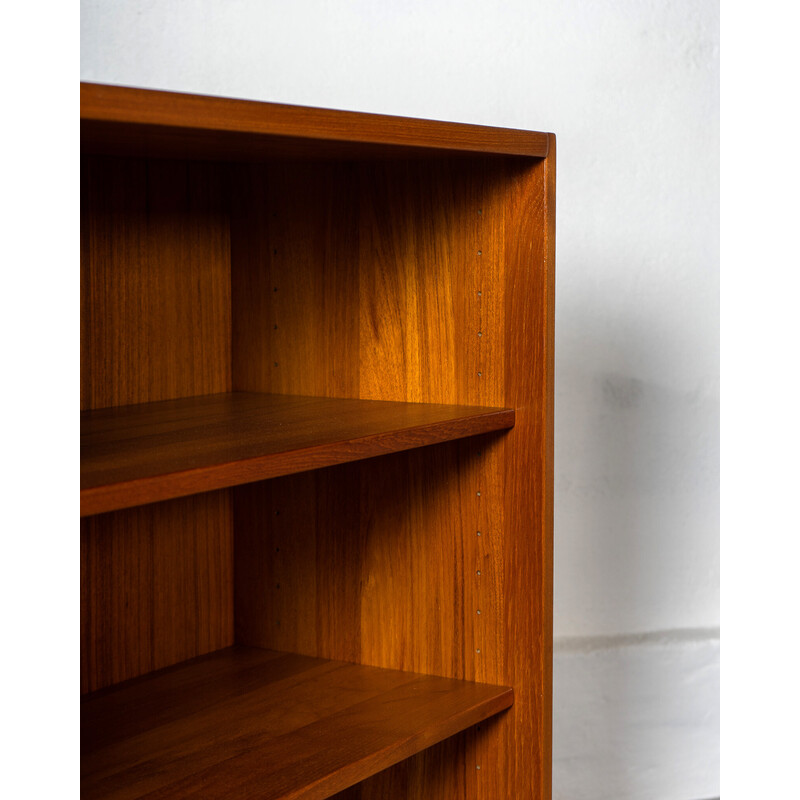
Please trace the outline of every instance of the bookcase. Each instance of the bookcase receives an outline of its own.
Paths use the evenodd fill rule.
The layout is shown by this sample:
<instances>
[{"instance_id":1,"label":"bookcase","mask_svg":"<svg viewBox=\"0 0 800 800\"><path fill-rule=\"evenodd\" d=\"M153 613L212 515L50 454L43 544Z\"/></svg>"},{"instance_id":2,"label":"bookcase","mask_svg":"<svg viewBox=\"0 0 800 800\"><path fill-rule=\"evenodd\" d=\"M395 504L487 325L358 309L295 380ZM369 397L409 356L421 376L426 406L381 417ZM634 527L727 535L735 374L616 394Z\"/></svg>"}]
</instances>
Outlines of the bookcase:
<instances>
[{"instance_id":1,"label":"bookcase","mask_svg":"<svg viewBox=\"0 0 800 800\"><path fill-rule=\"evenodd\" d=\"M553 364L555 149L554 135L93 84L81 84L81 769L83 798L337 798L350 800L550 798L551 745Z\"/></svg>"}]
</instances>

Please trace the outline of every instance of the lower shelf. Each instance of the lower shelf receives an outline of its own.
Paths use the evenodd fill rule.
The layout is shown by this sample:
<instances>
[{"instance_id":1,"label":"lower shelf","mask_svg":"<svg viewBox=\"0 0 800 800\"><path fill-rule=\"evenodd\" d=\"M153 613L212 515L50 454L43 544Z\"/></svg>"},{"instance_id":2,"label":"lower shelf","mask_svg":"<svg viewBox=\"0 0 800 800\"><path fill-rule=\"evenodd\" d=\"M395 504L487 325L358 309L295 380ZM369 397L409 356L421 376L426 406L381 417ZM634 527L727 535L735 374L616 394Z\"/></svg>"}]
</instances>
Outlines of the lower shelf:
<instances>
[{"instance_id":1,"label":"lower shelf","mask_svg":"<svg viewBox=\"0 0 800 800\"><path fill-rule=\"evenodd\" d=\"M326 798L512 705L512 689L244 647L232 647L87 696L82 703L81 728L82 771L81 798L157 798L200 797L214 799Z\"/></svg>"}]
</instances>

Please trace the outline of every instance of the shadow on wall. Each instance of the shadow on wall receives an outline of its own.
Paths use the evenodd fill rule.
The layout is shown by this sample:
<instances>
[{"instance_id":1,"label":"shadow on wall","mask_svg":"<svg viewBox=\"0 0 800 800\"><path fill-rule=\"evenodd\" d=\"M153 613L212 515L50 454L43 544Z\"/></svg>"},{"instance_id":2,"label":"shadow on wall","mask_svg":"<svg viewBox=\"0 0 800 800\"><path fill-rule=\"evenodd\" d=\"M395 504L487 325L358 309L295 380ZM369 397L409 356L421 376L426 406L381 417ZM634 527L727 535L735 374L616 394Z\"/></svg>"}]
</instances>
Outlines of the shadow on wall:
<instances>
[{"instance_id":1,"label":"shadow on wall","mask_svg":"<svg viewBox=\"0 0 800 800\"><path fill-rule=\"evenodd\" d=\"M588 303L575 311L559 306L557 324L555 500L555 636L605 636L714 626L718 619L718 466L719 462L718 385L709 381L680 344L688 337L679 330L660 330L665 314L647 316L594 308Z\"/></svg>"},{"instance_id":2,"label":"shadow on wall","mask_svg":"<svg viewBox=\"0 0 800 800\"><path fill-rule=\"evenodd\" d=\"M627 299L589 298L578 307L557 309L555 537L554 788L555 800L711 797L719 792L719 643L716 625L718 596L718 385L703 378L702 357L694 364L686 331L664 325L666 307L650 314Z\"/></svg>"}]
</instances>

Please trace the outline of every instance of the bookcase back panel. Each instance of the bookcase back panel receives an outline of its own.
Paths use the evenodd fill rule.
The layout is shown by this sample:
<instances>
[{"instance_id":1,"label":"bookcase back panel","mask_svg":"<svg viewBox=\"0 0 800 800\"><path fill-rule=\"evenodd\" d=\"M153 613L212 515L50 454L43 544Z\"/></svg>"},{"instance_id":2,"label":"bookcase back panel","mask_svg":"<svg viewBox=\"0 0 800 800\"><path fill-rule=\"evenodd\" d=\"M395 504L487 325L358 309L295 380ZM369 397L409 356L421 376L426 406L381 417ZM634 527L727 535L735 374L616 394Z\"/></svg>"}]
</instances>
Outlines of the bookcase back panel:
<instances>
[{"instance_id":1,"label":"bookcase back panel","mask_svg":"<svg viewBox=\"0 0 800 800\"><path fill-rule=\"evenodd\" d=\"M231 232L233 331L233 389L240 390L424 402L501 405L504 388L504 331L501 311L504 300L504 180L516 161L494 158L325 164L278 162L234 168Z\"/></svg>"},{"instance_id":2,"label":"bookcase back panel","mask_svg":"<svg viewBox=\"0 0 800 800\"><path fill-rule=\"evenodd\" d=\"M220 165L86 156L82 157L81 238L81 408L98 408L169 399L230 390L230 249L224 173Z\"/></svg>"},{"instance_id":3,"label":"bookcase back panel","mask_svg":"<svg viewBox=\"0 0 800 800\"><path fill-rule=\"evenodd\" d=\"M81 519L81 692L93 691L233 644L233 547L229 491L225 490Z\"/></svg>"},{"instance_id":4,"label":"bookcase back panel","mask_svg":"<svg viewBox=\"0 0 800 800\"><path fill-rule=\"evenodd\" d=\"M502 669L503 637L500 585L502 578L502 519L492 516L493 501L503 493L493 466L502 455L504 434L490 434L461 442L450 443L235 488L233 495L236 554L236 633L238 642L322 657L464 679L497 682Z\"/></svg>"}]
</instances>

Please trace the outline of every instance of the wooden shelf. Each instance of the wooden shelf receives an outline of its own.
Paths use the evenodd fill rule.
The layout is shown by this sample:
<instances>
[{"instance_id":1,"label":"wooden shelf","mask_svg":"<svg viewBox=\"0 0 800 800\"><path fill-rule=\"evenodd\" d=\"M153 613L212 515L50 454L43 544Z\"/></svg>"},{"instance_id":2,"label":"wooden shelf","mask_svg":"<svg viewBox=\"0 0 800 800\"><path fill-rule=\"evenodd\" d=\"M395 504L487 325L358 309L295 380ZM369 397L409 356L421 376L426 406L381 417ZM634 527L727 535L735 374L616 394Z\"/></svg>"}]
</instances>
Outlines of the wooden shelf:
<instances>
[{"instance_id":1,"label":"wooden shelf","mask_svg":"<svg viewBox=\"0 0 800 800\"><path fill-rule=\"evenodd\" d=\"M183 797L198 796L215 800L326 798L512 705L512 689L250 648L234 647L87 696L82 703L82 798L98 798Z\"/></svg>"},{"instance_id":2,"label":"wooden shelf","mask_svg":"<svg viewBox=\"0 0 800 800\"><path fill-rule=\"evenodd\" d=\"M481 407L291 396L241 392L189 398L82 412L81 422L81 515L95 514L232 486L509 428L514 424L514 410Z\"/></svg>"}]
</instances>

